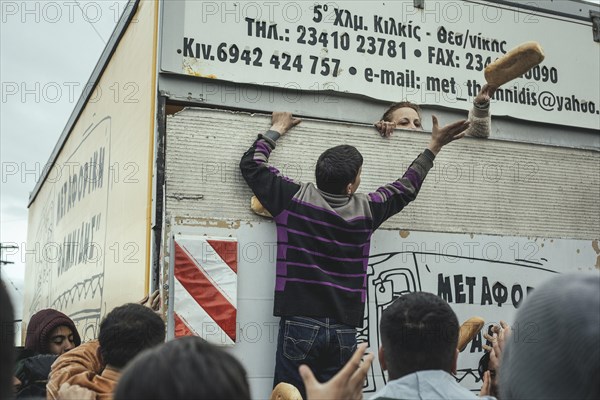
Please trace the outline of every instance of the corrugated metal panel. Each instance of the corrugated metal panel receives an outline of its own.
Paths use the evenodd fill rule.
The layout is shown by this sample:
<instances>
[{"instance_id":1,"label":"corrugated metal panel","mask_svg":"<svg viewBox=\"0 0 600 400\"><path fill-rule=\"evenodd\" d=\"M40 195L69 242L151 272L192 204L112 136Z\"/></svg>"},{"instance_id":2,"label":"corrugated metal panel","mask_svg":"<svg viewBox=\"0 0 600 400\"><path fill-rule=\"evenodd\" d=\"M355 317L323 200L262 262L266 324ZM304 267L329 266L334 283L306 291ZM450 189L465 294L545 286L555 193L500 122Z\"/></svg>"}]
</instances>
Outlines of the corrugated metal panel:
<instances>
[{"instance_id":1,"label":"corrugated metal panel","mask_svg":"<svg viewBox=\"0 0 600 400\"><path fill-rule=\"evenodd\" d=\"M597 238L600 233L600 152L594 151L467 138L450 145L442 150L416 201L405 210L385 223L382 228L389 229L586 239ZM251 193L240 175L238 167L239 159L257 135L270 127L270 116L199 109L187 109L169 118L167 124L166 182L168 217L184 217L187 222L213 220L256 221L262 218L251 213L249 206ZM303 181L314 180L314 164L321 152L332 146L345 143L355 145L364 156L361 191L373 191L380 185L394 180L426 146L429 137L427 133L397 131L391 140L382 139L373 128L359 125L306 120L281 139L270 161L289 177Z\"/></svg>"}]
</instances>

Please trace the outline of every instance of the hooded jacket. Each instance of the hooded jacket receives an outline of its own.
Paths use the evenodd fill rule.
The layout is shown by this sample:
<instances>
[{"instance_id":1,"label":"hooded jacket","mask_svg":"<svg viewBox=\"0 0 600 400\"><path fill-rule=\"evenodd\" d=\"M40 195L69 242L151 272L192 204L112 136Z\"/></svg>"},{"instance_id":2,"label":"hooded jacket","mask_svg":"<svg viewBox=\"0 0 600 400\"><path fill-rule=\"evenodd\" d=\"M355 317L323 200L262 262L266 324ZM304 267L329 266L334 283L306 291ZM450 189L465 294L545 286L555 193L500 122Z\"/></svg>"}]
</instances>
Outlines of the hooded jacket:
<instances>
[{"instance_id":1,"label":"hooded jacket","mask_svg":"<svg viewBox=\"0 0 600 400\"><path fill-rule=\"evenodd\" d=\"M73 334L75 346L81 345L81 339L73 321L67 316L61 312L53 309L44 309L34 314L31 318L27 327L27 332L25 344L24 348L39 354L49 354L49 335L56 327L63 326L70 328Z\"/></svg>"}]
</instances>

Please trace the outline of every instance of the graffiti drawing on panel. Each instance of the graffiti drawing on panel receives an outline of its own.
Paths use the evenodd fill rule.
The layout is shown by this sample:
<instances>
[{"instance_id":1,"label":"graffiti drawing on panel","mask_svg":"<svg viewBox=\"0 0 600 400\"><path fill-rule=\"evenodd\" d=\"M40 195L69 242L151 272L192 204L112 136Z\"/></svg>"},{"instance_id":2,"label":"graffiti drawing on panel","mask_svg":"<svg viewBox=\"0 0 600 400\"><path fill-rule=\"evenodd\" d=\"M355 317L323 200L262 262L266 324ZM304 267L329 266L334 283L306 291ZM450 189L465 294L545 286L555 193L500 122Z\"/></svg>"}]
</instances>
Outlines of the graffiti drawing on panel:
<instances>
[{"instance_id":1,"label":"graffiti drawing on panel","mask_svg":"<svg viewBox=\"0 0 600 400\"><path fill-rule=\"evenodd\" d=\"M379 322L382 312L396 298L417 291L426 291L439 296L449 303L461 323L474 316L481 317L485 322L484 331L501 320L511 323L519 306L529 292L557 273L594 269L598 254L589 241L583 240L494 236L484 235L390 230L380 229L373 234L367 268L367 293L363 327L357 329L358 341L368 343L369 352L376 354L380 345ZM177 235L235 237L238 242L238 270L239 277L237 322L239 326L237 340L231 351L249 371L248 377L252 385L267 393L272 389L272 376L276 351L278 318L273 316L273 294L276 270L276 233L271 222L253 222L234 227L174 225L172 232ZM477 391L481 388L478 366L486 341L480 332L459 355L457 381L466 388ZM387 384L384 373L376 357L367 376L364 389L366 398ZM523 327L519 332L522 339L535 334L533 327Z\"/></svg>"},{"instance_id":2,"label":"graffiti drawing on panel","mask_svg":"<svg viewBox=\"0 0 600 400\"><path fill-rule=\"evenodd\" d=\"M482 258L467 257L431 252L406 251L373 253L369 260L367 305L365 312L363 328L359 330L358 337L359 342L368 342L371 349L376 350L381 346L379 328L379 323L383 310L397 298L406 294L419 291L431 292L441 297L449 303L457 314L460 323L477 314L485 319L487 328L502 319L511 321L514 311L537 283L558 272L552 269L544 267L547 261L542 262L519 259L512 261L493 260ZM482 382L478 372L478 361L483 354L482 343L482 333L479 333L459 356L456 380L471 390L479 390ZM380 389L386 382L385 374L378 362L373 362L364 392L373 392ZM513 276L513 281L508 281L506 276Z\"/></svg>"}]
</instances>

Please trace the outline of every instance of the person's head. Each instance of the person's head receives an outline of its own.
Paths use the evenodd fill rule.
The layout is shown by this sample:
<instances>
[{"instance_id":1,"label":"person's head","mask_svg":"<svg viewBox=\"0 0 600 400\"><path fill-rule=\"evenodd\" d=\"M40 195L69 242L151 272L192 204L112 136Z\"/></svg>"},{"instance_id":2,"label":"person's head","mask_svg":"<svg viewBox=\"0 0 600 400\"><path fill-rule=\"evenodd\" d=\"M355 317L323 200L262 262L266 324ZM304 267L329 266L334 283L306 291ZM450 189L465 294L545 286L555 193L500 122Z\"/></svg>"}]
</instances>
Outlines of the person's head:
<instances>
[{"instance_id":1,"label":"person's head","mask_svg":"<svg viewBox=\"0 0 600 400\"><path fill-rule=\"evenodd\" d=\"M546 282L534 290L518 310L512 329L518 329L518 336L514 332L507 342L502 357L499 390L502 399L551 398L596 399L600 397L600 306L600 275L596 273L575 273L560 275Z\"/></svg>"},{"instance_id":2,"label":"person's head","mask_svg":"<svg viewBox=\"0 0 600 400\"><path fill-rule=\"evenodd\" d=\"M99 340L101 358L105 364L118 369L122 368L140 352L164 342L165 336L165 326L163 320L151 309L139 304L129 303L115 308L105 316L100 325Z\"/></svg>"},{"instance_id":3,"label":"person's head","mask_svg":"<svg viewBox=\"0 0 600 400\"><path fill-rule=\"evenodd\" d=\"M140 399L149 398L158 400L219 399L250 399L250 392L246 372L241 364L233 356L216 346L208 343L197 337L185 337L167 343L159 347L145 352L141 355L124 370L115 391L114 400Z\"/></svg>"},{"instance_id":4,"label":"person's head","mask_svg":"<svg viewBox=\"0 0 600 400\"><path fill-rule=\"evenodd\" d=\"M397 127L409 130L422 130L422 124L421 111L419 106L413 103L407 101L403 101L391 105L383 115L382 120L395 123Z\"/></svg>"},{"instance_id":5,"label":"person's head","mask_svg":"<svg viewBox=\"0 0 600 400\"><path fill-rule=\"evenodd\" d=\"M13 387L14 357L14 315L12 305L7 291L2 281L0 281L0 399L7 399L12 397Z\"/></svg>"},{"instance_id":6,"label":"person's head","mask_svg":"<svg viewBox=\"0 0 600 400\"><path fill-rule=\"evenodd\" d=\"M34 314L28 323L25 344L25 348L35 353L60 355L81 344L81 339L73 321L67 316L61 312L53 309L44 309Z\"/></svg>"},{"instance_id":7,"label":"person's head","mask_svg":"<svg viewBox=\"0 0 600 400\"><path fill-rule=\"evenodd\" d=\"M328 193L339 195L352 195L357 189L360 184L360 176L363 162L363 158L361 154L355 147L348 145L341 145L329 149L322 153L317 162L315 171L317 187L321 190Z\"/></svg>"},{"instance_id":8,"label":"person's head","mask_svg":"<svg viewBox=\"0 0 600 400\"><path fill-rule=\"evenodd\" d=\"M382 346L379 351L380 363L384 369L388 370L390 381L414 372L424 370L443 370L451 373L456 369L457 349L459 326L456 315L445 301L430 293L419 292L403 295L398 298L389 306L383 312L380 324Z\"/></svg>"}]
</instances>

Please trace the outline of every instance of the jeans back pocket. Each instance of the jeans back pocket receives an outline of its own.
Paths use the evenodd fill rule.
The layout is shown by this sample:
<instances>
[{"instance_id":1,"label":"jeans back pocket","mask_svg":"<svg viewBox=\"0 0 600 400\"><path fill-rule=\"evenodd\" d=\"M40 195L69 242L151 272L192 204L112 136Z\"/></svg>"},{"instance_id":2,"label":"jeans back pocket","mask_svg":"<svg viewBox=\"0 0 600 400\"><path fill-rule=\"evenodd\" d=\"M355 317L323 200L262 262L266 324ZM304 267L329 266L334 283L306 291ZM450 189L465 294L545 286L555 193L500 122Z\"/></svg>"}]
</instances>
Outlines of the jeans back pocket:
<instances>
[{"instance_id":1,"label":"jeans back pocket","mask_svg":"<svg viewBox=\"0 0 600 400\"><path fill-rule=\"evenodd\" d=\"M306 358L315 340L320 327L317 326L289 320L285 322L285 327L283 351L285 357L291 360L302 360Z\"/></svg>"},{"instance_id":2,"label":"jeans back pocket","mask_svg":"<svg viewBox=\"0 0 600 400\"><path fill-rule=\"evenodd\" d=\"M342 366L346 364L356 350L357 346L356 331L355 329L336 329L337 338L339 343L340 355L340 365Z\"/></svg>"}]
</instances>

